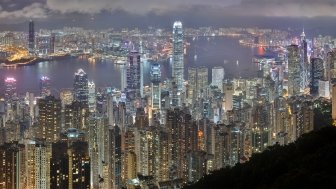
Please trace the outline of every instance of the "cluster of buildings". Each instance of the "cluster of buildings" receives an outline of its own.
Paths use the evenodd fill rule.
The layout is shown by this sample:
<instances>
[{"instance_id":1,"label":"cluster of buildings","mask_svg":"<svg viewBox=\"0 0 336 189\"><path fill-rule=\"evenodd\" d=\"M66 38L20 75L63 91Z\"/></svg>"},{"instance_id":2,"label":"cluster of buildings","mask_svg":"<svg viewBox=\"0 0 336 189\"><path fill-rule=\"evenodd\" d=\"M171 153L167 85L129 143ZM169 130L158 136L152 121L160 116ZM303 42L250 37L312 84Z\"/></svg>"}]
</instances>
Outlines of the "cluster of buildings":
<instances>
[{"instance_id":1,"label":"cluster of buildings","mask_svg":"<svg viewBox=\"0 0 336 189\"><path fill-rule=\"evenodd\" d=\"M17 94L16 80L10 77L5 80L5 93L0 103L0 188L12 189L57 188L113 189L130 188L179 188L187 183L196 181L215 170L248 161L252 154L261 152L269 146L277 144L284 145L294 141L303 134L314 130L314 108L325 102L330 103L331 96L336 95L336 51L309 42L303 34L298 42L287 47L286 54L281 61L261 61L258 77L245 79L239 78L226 80L224 67L215 67L210 70L206 67L189 68L186 76L184 69L184 34L182 22L175 22L173 27L172 48L172 77L166 80L162 78L160 64L154 62L151 66L151 82L149 87L144 87L143 79L142 54L135 48L130 51L125 72L122 76L120 90L109 88L97 88L94 82L89 80L84 70L80 69L74 74L73 89L61 89L60 94L52 95L49 77L41 77L39 95L28 93L23 97ZM332 99L332 117L336 120L336 100Z\"/></svg>"}]
</instances>

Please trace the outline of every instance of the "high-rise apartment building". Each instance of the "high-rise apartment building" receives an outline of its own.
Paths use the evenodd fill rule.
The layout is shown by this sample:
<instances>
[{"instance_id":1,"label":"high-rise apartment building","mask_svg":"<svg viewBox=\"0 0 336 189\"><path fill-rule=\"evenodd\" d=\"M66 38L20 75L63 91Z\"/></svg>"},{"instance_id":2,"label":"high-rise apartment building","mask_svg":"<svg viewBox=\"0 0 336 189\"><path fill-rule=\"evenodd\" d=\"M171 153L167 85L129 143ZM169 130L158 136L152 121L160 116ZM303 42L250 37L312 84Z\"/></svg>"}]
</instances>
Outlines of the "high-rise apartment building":
<instances>
[{"instance_id":1,"label":"high-rise apartment building","mask_svg":"<svg viewBox=\"0 0 336 189\"><path fill-rule=\"evenodd\" d=\"M59 140L60 133L61 129L61 101L52 96L48 96L44 99L39 99L37 103L39 109L38 126L39 129L37 129L36 137L41 139L45 139L48 142L55 142Z\"/></svg>"}]
</instances>

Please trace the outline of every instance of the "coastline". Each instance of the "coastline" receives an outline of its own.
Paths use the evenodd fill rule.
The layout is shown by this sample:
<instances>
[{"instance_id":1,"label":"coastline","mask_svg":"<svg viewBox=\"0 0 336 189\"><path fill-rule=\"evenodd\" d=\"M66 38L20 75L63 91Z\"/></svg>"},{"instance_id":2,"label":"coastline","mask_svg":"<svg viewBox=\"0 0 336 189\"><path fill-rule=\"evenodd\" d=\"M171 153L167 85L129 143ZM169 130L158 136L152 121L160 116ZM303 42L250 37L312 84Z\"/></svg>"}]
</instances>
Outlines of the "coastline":
<instances>
[{"instance_id":1,"label":"coastline","mask_svg":"<svg viewBox=\"0 0 336 189\"><path fill-rule=\"evenodd\" d=\"M67 55L58 56L54 56L46 58L41 58L37 57L27 60L20 60L13 62L9 62L11 61L4 62L0 64L0 67L17 67L28 66L37 64L41 62L47 61L58 60L64 59L72 57L70 54L65 54Z\"/></svg>"}]
</instances>

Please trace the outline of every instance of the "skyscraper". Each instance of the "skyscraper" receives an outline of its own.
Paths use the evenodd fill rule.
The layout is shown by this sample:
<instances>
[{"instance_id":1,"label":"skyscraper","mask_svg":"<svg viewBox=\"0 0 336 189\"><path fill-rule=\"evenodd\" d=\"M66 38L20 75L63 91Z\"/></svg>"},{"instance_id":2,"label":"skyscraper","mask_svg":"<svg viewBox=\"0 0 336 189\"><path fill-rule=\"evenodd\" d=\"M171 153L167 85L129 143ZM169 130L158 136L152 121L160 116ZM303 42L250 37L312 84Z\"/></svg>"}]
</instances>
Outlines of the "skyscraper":
<instances>
[{"instance_id":1,"label":"skyscraper","mask_svg":"<svg viewBox=\"0 0 336 189\"><path fill-rule=\"evenodd\" d=\"M8 100L13 98L14 96L15 98L16 92L16 79L11 77L9 77L5 79L5 99Z\"/></svg>"},{"instance_id":2,"label":"skyscraper","mask_svg":"<svg viewBox=\"0 0 336 189\"><path fill-rule=\"evenodd\" d=\"M89 82L88 85L88 89L89 93L88 100L89 112L92 113L96 111L96 95L95 84L92 80L92 82Z\"/></svg>"},{"instance_id":3,"label":"skyscraper","mask_svg":"<svg viewBox=\"0 0 336 189\"><path fill-rule=\"evenodd\" d=\"M74 100L78 101L82 103L86 106L88 105L88 97L89 93L88 86L88 77L86 73L85 73L83 69L79 69L75 74L74 79Z\"/></svg>"},{"instance_id":4,"label":"skyscraper","mask_svg":"<svg viewBox=\"0 0 336 189\"><path fill-rule=\"evenodd\" d=\"M172 74L172 78L175 79L177 85L177 89L180 91L184 90L183 89L184 73L184 50L183 37L183 32L182 23L179 21L175 21L173 27L173 57Z\"/></svg>"},{"instance_id":5,"label":"skyscraper","mask_svg":"<svg viewBox=\"0 0 336 189\"><path fill-rule=\"evenodd\" d=\"M208 68L206 67L201 67L197 68L197 89L198 97L199 97L203 98L207 96L208 80Z\"/></svg>"},{"instance_id":6,"label":"skyscraper","mask_svg":"<svg viewBox=\"0 0 336 189\"><path fill-rule=\"evenodd\" d=\"M221 91L223 91L223 87L224 73L225 75L224 70L224 68L222 67L216 67L212 68L212 81L211 85L213 86L217 86Z\"/></svg>"},{"instance_id":7,"label":"skyscraper","mask_svg":"<svg viewBox=\"0 0 336 189\"><path fill-rule=\"evenodd\" d=\"M109 178L110 188L117 189L121 189L122 183L121 177L122 171L122 162L121 139L120 129L118 126L114 126L110 128L109 133L109 171L110 175Z\"/></svg>"},{"instance_id":8,"label":"skyscraper","mask_svg":"<svg viewBox=\"0 0 336 189\"><path fill-rule=\"evenodd\" d=\"M34 22L31 20L30 19L29 26L28 41L28 46L29 54L32 55L36 52L34 52L35 50L35 35Z\"/></svg>"},{"instance_id":9,"label":"skyscraper","mask_svg":"<svg viewBox=\"0 0 336 189\"><path fill-rule=\"evenodd\" d=\"M300 52L300 76L301 80L300 81L300 89L303 93L309 85L310 80L309 79L309 68L310 70L308 59L308 46L305 33L303 31L300 37L301 37Z\"/></svg>"},{"instance_id":10,"label":"skyscraper","mask_svg":"<svg viewBox=\"0 0 336 189\"><path fill-rule=\"evenodd\" d=\"M315 95L318 93L319 89L319 80L322 80L324 77L324 68L323 64L324 64L323 60L320 58L312 58L311 61L311 71L310 76L311 80L310 85L310 93L311 95Z\"/></svg>"},{"instance_id":11,"label":"skyscraper","mask_svg":"<svg viewBox=\"0 0 336 189\"><path fill-rule=\"evenodd\" d=\"M161 86L160 88L161 74L160 65L156 63L152 65L151 70L151 77L152 95L152 109L156 110L160 110L161 108Z\"/></svg>"},{"instance_id":12,"label":"skyscraper","mask_svg":"<svg viewBox=\"0 0 336 189\"><path fill-rule=\"evenodd\" d=\"M23 188L24 178L24 166L24 161L23 157L24 145L15 142L11 143L5 143L4 145L0 146L0 162L1 160L0 167L0 188L3 189L14 189L19 188L17 189Z\"/></svg>"},{"instance_id":13,"label":"skyscraper","mask_svg":"<svg viewBox=\"0 0 336 189\"><path fill-rule=\"evenodd\" d=\"M48 96L44 99L41 99L38 101L39 115L38 125L37 136L36 138L44 139L48 142L54 142L58 141L61 129L61 101L52 96Z\"/></svg>"},{"instance_id":14,"label":"skyscraper","mask_svg":"<svg viewBox=\"0 0 336 189\"><path fill-rule=\"evenodd\" d=\"M45 143L45 141L43 141L35 140L37 141L29 140L25 143L26 155L25 153L26 167L26 171L28 175L27 178L27 188L36 189L49 189L50 187L50 170L51 148L51 143Z\"/></svg>"},{"instance_id":15,"label":"skyscraper","mask_svg":"<svg viewBox=\"0 0 336 189\"><path fill-rule=\"evenodd\" d=\"M299 47L296 45L291 45L287 47L288 53L288 95L291 96L300 94L300 70L300 58Z\"/></svg>"},{"instance_id":16,"label":"skyscraper","mask_svg":"<svg viewBox=\"0 0 336 189\"><path fill-rule=\"evenodd\" d=\"M42 77L41 77L40 81L40 85L41 97L44 98L47 96L49 96L51 94L50 83L50 79L48 77L44 76Z\"/></svg>"},{"instance_id":17,"label":"skyscraper","mask_svg":"<svg viewBox=\"0 0 336 189\"><path fill-rule=\"evenodd\" d=\"M197 69L195 68L188 68L188 93L187 91L188 98L190 102L191 105L192 103L196 98L197 96Z\"/></svg>"},{"instance_id":18,"label":"skyscraper","mask_svg":"<svg viewBox=\"0 0 336 189\"><path fill-rule=\"evenodd\" d=\"M55 188L59 189L63 188L74 189L90 189L90 160L88 150L88 143L80 140L79 136L76 130L72 130L66 134L68 137L62 141L52 144L52 154L50 170L50 184L51 184L50 188Z\"/></svg>"},{"instance_id":19,"label":"skyscraper","mask_svg":"<svg viewBox=\"0 0 336 189\"><path fill-rule=\"evenodd\" d=\"M334 121L335 123L336 119L336 85L335 83L332 87L332 118Z\"/></svg>"},{"instance_id":20,"label":"skyscraper","mask_svg":"<svg viewBox=\"0 0 336 189\"><path fill-rule=\"evenodd\" d=\"M131 51L129 57L129 59L127 71L127 94L129 99L131 100L142 97L141 96L141 84L142 82L140 81L141 77L141 67L140 56L138 52L136 51Z\"/></svg>"}]
</instances>

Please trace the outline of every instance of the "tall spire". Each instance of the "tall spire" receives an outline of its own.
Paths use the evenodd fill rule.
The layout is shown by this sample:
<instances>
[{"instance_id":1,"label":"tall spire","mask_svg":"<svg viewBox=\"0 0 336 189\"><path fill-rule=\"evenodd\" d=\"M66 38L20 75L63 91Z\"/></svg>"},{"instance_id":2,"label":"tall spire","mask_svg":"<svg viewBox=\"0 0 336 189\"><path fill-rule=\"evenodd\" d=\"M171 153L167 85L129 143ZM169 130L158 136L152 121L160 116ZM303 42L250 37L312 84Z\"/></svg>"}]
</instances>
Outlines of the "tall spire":
<instances>
[{"instance_id":1,"label":"tall spire","mask_svg":"<svg viewBox=\"0 0 336 189\"><path fill-rule=\"evenodd\" d=\"M300 36L301 36L301 39L302 41L306 39L305 31L304 26L302 32Z\"/></svg>"}]
</instances>

